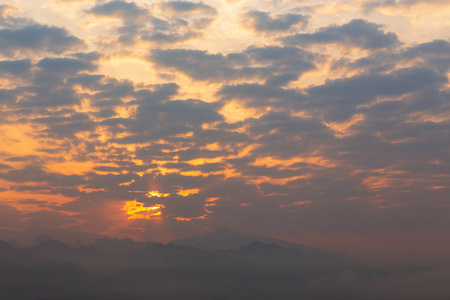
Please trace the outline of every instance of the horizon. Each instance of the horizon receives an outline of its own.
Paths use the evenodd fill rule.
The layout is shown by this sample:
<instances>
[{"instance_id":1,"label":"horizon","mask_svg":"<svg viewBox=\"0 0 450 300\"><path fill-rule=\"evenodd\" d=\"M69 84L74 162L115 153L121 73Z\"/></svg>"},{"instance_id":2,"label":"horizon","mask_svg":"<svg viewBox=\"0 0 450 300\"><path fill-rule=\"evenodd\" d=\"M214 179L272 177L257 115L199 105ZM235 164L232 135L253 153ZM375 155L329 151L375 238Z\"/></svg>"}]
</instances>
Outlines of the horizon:
<instances>
[{"instance_id":1,"label":"horizon","mask_svg":"<svg viewBox=\"0 0 450 300\"><path fill-rule=\"evenodd\" d=\"M381 266L415 266L439 268L450 268L449 245L447 242L450 234L446 233L437 234L431 237L427 235L422 236L422 239L417 239L417 234L411 234L407 236L401 235L381 235L368 237L363 235L314 235L290 236L286 237L278 235L266 235L248 232L226 227L218 227L212 230L202 232L195 235L190 235L168 240L142 239L134 239L131 237L119 237L104 235L97 235L91 232L80 232L61 229L61 232L48 231L44 229L35 229L27 231L9 232L15 235L4 238L4 230L0 230L0 239L8 243L9 240L17 241L23 246L27 247L32 245L33 239L41 235L47 235L53 240L60 241L66 244L73 244L80 240L87 245L92 245L96 240L104 238L121 240L126 239L130 239L137 242L151 242L165 244L169 244L176 241L194 238L213 233L223 229L233 232L250 236L259 236L272 238L284 242L326 250L338 253L342 252L369 264L378 264ZM434 243L440 243L441 247L440 251L430 254L426 252L428 247L424 240L431 244ZM385 245L390 244L396 245L389 251L379 251L379 249L373 247L373 243ZM20 237L16 235L26 232L32 234ZM69 237L65 236L64 231L75 235ZM88 234L93 236L83 238L83 234ZM411 248L416 248L411 252Z\"/></svg>"}]
</instances>

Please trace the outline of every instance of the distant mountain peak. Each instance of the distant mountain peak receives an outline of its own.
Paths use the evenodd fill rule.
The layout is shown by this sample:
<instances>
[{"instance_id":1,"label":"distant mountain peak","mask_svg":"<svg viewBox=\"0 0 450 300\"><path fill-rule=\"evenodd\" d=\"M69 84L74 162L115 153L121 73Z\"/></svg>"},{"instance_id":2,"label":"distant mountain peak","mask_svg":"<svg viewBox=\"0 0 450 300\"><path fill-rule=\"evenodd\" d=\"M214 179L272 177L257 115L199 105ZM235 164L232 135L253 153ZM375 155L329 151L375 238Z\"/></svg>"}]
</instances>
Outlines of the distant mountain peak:
<instances>
[{"instance_id":1,"label":"distant mountain peak","mask_svg":"<svg viewBox=\"0 0 450 300\"><path fill-rule=\"evenodd\" d=\"M217 228L211 232L209 233L237 233L242 234L242 233L236 230L231 229L227 227L219 227Z\"/></svg>"},{"instance_id":2,"label":"distant mountain peak","mask_svg":"<svg viewBox=\"0 0 450 300\"><path fill-rule=\"evenodd\" d=\"M239 237L246 236L246 234L242 233L242 232L225 227L220 227L203 235L208 236L227 237Z\"/></svg>"},{"instance_id":3,"label":"distant mountain peak","mask_svg":"<svg viewBox=\"0 0 450 300\"><path fill-rule=\"evenodd\" d=\"M274 245L277 247L288 249L300 249L306 253L326 253L330 251L306 246L261 235L252 235L224 227L219 227L212 231L201 235L186 238L172 241L173 244L178 245L187 246L199 249L204 249L212 251L218 250L239 249L255 242L258 242L265 245ZM257 243L252 246L266 247Z\"/></svg>"},{"instance_id":4,"label":"distant mountain peak","mask_svg":"<svg viewBox=\"0 0 450 300\"><path fill-rule=\"evenodd\" d=\"M13 248L8 242L1 240L0 241L0 250L12 250Z\"/></svg>"},{"instance_id":5,"label":"distant mountain peak","mask_svg":"<svg viewBox=\"0 0 450 300\"><path fill-rule=\"evenodd\" d=\"M113 254L136 251L136 250L141 249L149 245L155 244L151 241L143 242L139 242L129 238L120 239L116 238L106 237L102 237L94 242L92 245L93 249L101 252Z\"/></svg>"},{"instance_id":6,"label":"distant mountain peak","mask_svg":"<svg viewBox=\"0 0 450 300\"><path fill-rule=\"evenodd\" d=\"M270 244L259 241L255 241L247 245L240 247L241 250L246 251L271 251L277 250L284 249L284 248L274 243Z\"/></svg>"},{"instance_id":7,"label":"distant mountain peak","mask_svg":"<svg viewBox=\"0 0 450 300\"><path fill-rule=\"evenodd\" d=\"M33 239L32 244L34 246L38 246L43 243L48 242L53 240L49 235L45 234L40 234Z\"/></svg>"},{"instance_id":8,"label":"distant mountain peak","mask_svg":"<svg viewBox=\"0 0 450 300\"><path fill-rule=\"evenodd\" d=\"M57 252L68 251L70 250L69 246L57 240L51 240L49 241L45 241L40 243L36 246L34 246L34 248L40 251L55 251Z\"/></svg>"}]
</instances>

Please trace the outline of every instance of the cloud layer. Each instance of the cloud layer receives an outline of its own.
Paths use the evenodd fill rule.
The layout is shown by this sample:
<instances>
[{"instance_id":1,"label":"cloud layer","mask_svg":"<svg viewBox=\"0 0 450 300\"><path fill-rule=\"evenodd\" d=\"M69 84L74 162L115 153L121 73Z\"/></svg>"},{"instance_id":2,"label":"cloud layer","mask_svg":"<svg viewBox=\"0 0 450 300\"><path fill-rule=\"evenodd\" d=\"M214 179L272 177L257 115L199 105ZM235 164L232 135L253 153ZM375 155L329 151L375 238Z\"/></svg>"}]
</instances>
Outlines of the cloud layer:
<instances>
[{"instance_id":1,"label":"cloud layer","mask_svg":"<svg viewBox=\"0 0 450 300\"><path fill-rule=\"evenodd\" d=\"M50 24L12 3L0 6L0 198L0 228L13 229L68 227L75 230L165 240L224 225L252 232L272 234L331 233L347 234L404 233L447 230L450 226L448 199L450 180L450 94L448 77L450 65L450 41L437 33L430 39L416 39L401 29L404 24L394 14L393 5L408 11L404 17L414 21L414 14L407 9L421 4L417 1L380 5L354 3L341 7L306 6L288 1L283 7L269 1L265 10L260 1L240 2L200 2L178 1L156 2L115 0L99 2L62 2L58 8L66 10L59 21ZM343 15L339 21L323 23L331 9ZM36 2L32 7L54 13L50 0L45 8ZM127 203L136 203L133 210L124 209Z\"/></svg>"}]
</instances>

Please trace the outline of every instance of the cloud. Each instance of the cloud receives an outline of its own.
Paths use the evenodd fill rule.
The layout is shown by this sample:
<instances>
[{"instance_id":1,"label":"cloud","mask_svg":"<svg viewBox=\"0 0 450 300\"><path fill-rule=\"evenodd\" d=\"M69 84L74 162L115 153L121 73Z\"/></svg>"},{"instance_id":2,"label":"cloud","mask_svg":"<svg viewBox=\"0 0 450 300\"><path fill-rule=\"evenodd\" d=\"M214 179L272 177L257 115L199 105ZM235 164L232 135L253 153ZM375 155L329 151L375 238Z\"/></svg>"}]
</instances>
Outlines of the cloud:
<instances>
[{"instance_id":1,"label":"cloud","mask_svg":"<svg viewBox=\"0 0 450 300\"><path fill-rule=\"evenodd\" d=\"M37 66L46 72L59 73L77 73L81 71L92 71L96 69L96 66L90 62L78 59L70 58L45 58L38 62Z\"/></svg>"},{"instance_id":2,"label":"cloud","mask_svg":"<svg viewBox=\"0 0 450 300\"><path fill-rule=\"evenodd\" d=\"M274 73L287 72L300 74L315 68L314 62L317 58L315 55L294 47L283 47L269 46L267 47L251 47L240 53L230 53L226 55L220 54L210 54L206 51L181 49L153 50L150 55L149 59L160 66L173 68L187 75L196 80L211 81L219 81L243 78L267 77Z\"/></svg>"},{"instance_id":3,"label":"cloud","mask_svg":"<svg viewBox=\"0 0 450 300\"><path fill-rule=\"evenodd\" d=\"M296 101L301 102L303 97L292 90L281 89L283 88L256 84L238 84L236 85L229 85L225 86L220 90L218 91L217 95L221 96L223 101L238 100L242 101L245 106L249 107L274 106L278 106L284 102Z\"/></svg>"},{"instance_id":4,"label":"cloud","mask_svg":"<svg viewBox=\"0 0 450 300\"><path fill-rule=\"evenodd\" d=\"M85 11L86 13L101 17L119 18L125 21L131 21L148 17L149 13L146 9L139 6L134 2L128 2L121 0L116 0L103 3L99 3L90 9Z\"/></svg>"},{"instance_id":5,"label":"cloud","mask_svg":"<svg viewBox=\"0 0 450 300\"><path fill-rule=\"evenodd\" d=\"M49 117L37 118L33 120L34 123L47 125L49 127L41 132L43 134L56 137L75 137L74 134L81 131L93 131L95 128L95 122L92 121L88 115L80 113L75 113L70 116Z\"/></svg>"},{"instance_id":6,"label":"cloud","mask_svg":"<svg viewBox=\"0 0 450 300\"><path fill-rule=\"evenodd\" d=\"M23 59L25 60L8 60L0 61L0 69L2 76L15 76L13 77L27 76L31 70L32 66L31 60L27 59Z\"/></svg>"},{"instance_id":7,"label":"cloud","mask_svg":"<svg viewBox=\"0 0 450 300\"><path fill-rule=\"evenodd\" d=\"M172 31L166 32L161 31L155 32L151 32L151 31L141 36L141 39L144 41L158 43L165 43L172 44L189 40L201 37L202 35L201 33L193 31L189 31L185 33L180 34L176 32ZM185 25L181 25L180 27L185 27ZM179 28L177 25L175 29Z\"/></svg>"},{"instance_id":8,"label":"cloud","mask_svg":"<svg viewBox=\"0 0 450 300\"><path fill-rule=\"evenodd\" d=\"M65 186L64 181L71 182L71 184L76 185L82 184L84 181L82 177L78 176L66 176L59 174L48 172L42 167L37 165L32 165L19 169L10 170L5 173L1 173L0 178L8 180L14 182L20 183L31 182L51 182L55 186Z\"/></svg>"},{"instance_id":9,"label":"cloud","mask_svg":"<svg viewBox=\"0 0 450 300\"><path fill-rule=\"evenodd\" d=\"M197 80L219 80L232 77L236 73L240 71L245 74L246 69L237 70L232 67L240 65L245 58L238 56L235 57L231 55L227 56L220 54L209 54L205 51L196 50L174 49L169 50L154 50L151 54L150 59L161 66L175 68Z\"/></svg>"},{"instance_id":10,"label":"cloud","mask_svg":"<svg viewBox=\"0 0 450 300\"><path fill-rule=\"evenodd\" d=\"M279 73L285 73L301 75L305 72L310 71L316 68L316 63L321 61L320 56L314 53L308 52L302 49L296 47L282 46L284 47L276 46L271 46L257 47L251 46L243 53L247 54L255 65L267 65L266 70L269 71L273 70L277 75L282 75Z\"/></svg>"},{"instance_id":11,"label":"cloud","mask_svg":"<svg viewBox=\"0 0 450 300\"><path fill-rule=\"evenodd\" d=\"M415 56L431 54L448 54L448 51L450 47L450 43L448 41L442 40L435 40L431 42L422 43L414 46L408 49L405 53L406 56Z\"/></svg>"},{"instance_id":12,"label":"cloud","mask_svg":"<svg viewBox=\"0 0 450 300\"><path fill-rule=\"evenodd\" d=\"M328 81L323 85L312 87L308 89L308 93L313 96L322 96L324 97L333 95L337 98L348 98L350 91L355 99L360 99L361 103L366 99L370 99L377 95L400 95L416 91L429 85L436 84L442 84L448 82L448 78L431 69L412 67L396 70L386 75L359 75L348 78L337 79ZM354 89L357 87L361 89ZM352 86L353 89L349 90Z\"/></svg>"},{"instance_id":13,"label":"cloud","mask_svg":"<svg viewBox=\"0 0 450 300\"><path fill-rule=\"evenodd\" d=\"M347 119L357 112L353 109L360 105L366 104L382 96L398 96L424 89L428 86L438 86L448 82L447 77L431 69L411 67L397 70L385 75L375 74L359 75L348 78L337 79L328 81L323 85L311 87L307 90L308 94L311 98L310 105L326 112L325 118L333 121ZM337 107L347 107L343 110L336 110Z\"/></svg>"},{"instance_id":14,"label":"cloud","mask_svg":"<svg viewBox=\"0 0 450 300\"><path fill-rule=\"evenodd\" d=\"M0 19L0 54L3 56L12 56L19 53L26 54L30 54L33 52L41 52L43 51L56 54L60 54L67 51L79 48L85 45L83 41L70 33L69 31L63 28L54 26L50 26L37 23L30 19L15 17L19 11L8 5L2 5Z\"/></svg>"},{"instance_id":15,"label":"cloud","mask_svg":"<svg viewBox=\"0 0 450 300\"><path fill-rule=\"evenodd\" d=\"M16 13L20 11L20 10L17 6L9 4L4 4L0 5L0 16L2 19L6 18L9 14L14 13Z\"/></svg>"},{"instance_id":16,"label":"cloud","mask_svg":"<svg viewBox=\"0 0 450 300\"><path fill-rule=\"evenodd\" d=\"M394 231L413 234L419 230L438 231L448 227L448 210L445 205L449 189L449 104L448 72L450 65L448 40L436 31L430 41L424 35L408 35L403 31L404 19L384 14L383 23L389 23L390 32L372 21L380 16L364 15L357 4L350 2L340 8L351 12L335 12L332 22L340 24L315 29L328 16L320 9L297 7L297 1L284 1L282 7L273 2L254 2L242 3L169 1L147 6L140 1L98 1L71 6L70 18L63 14L49 25L37 24L31 17L44 9L37 1L32 4L39 9L26 11L27 19L13 6L1 6L0 30L4 37L0 64L0 172L3 213L12 215L6 226L26 227L33 225L57 227L64 226L101 233L167 240L170 234L178 236L225 224L255 232L297 236L302 233L378 234ZM165 205L158 219L129 220L123 208L125 201L138 201L147 207ZM247 32L237 25L243 13L254 32ZM75 30L83 42L67 31L62 25ZM305 21L312 32L302 32ZM309 11L311 23L301 11Z\"/></svg>"},{"instance_id":17,"label":"cloud","mask_svg":"<svg viewBox=\"0 0 450 300\"><path fill-rule=\"evenodd\" d=\"M297 25L303 28L307 25L309 21L309 17L298 14L289 14L279 15L272 17L270 13L254 10L252 10L245 13L242 17L241 24L245 27L249 28L257 32L275 32L286 31L292 28Z\"/></svg>"},{"instance_id":18,"label":"cloud","mask_svg":"<svg viewBox=\"0 0 450 300\"><path fill-rule=\"evenodd\" d=\"M386 0L380 1L366 0L365 2L364 0L362 7L366 10L371 11L369 10L374 10L379 8L394 7L410 7L421 4L432 5L442 6L445 7L448 3L444 0L432 0L428 1L422 0Z\"/></svg>"},{"instance_id":19,"label":"cloud","mask_svg":"<svg viewBox=\"0 0 450 300\"><path fill-rule=\"evenodd\" d=\"M172 13L181 14L210 14L215 15L217 12L217 10L211 6L205 4L200 2L200 3L193 2L187 1L168 1L170 2L165 2L160 4L162 8L163 9L171 11Z\"/></svg>"},{"instance_id":20,"label":"cloud","mask_svg":"<svg viewBox=\"0 0 450 300\"><path fill-rule=\"evenodd\" d=\"M406 50L400 55L407 59L416 59L418 64L431 67L443 73L447 71L450 67L450 42L443 40L434 40L434 41L422 43L411 47Z\"/></svg>"},{"instance_id":21,"label":"cloud","mask_svg":"<svg viewBox=\"0 0 450 300\"><path fill-rule=\"evenodd\" d=\"M17 52L26 51L46 51L58 54L81 46L84 44L82 40L72 35L65 29L43 25L35 25L33 26L28 26L17 29L6 28L0 29L0 46L2 54L6 56L10 56Z\"/></svg>"},{"instance_id":22,"label":"cloud","mask_svg":"<svg viewBox=\"0 0 450 300\"><path fill-rule=\"evenodd\" d=\"M161 43L173 44L199 38L203 35L203 30L209 26L216 16L216 10L211 6L201 3L197 3L185 1L179 1L167 2L155 5L154 9L150 10L146 7L139 5L135 2L127 2L119 0L98 4L85 12L96 17L106 17L120 19L123 24L112 31L117 33L115 38L111 43L119 42L124 46L142 43L162 44ZM162 10L158 13L157 6Z\"/></svg>"},{"instance_id":23,"label":"cloud","mask_svg":"<svg viewBox=\"0 0 450 300\"><path fill-rule=\"evenodd\" d=\"M284 42L295 45L334 44L339 44L345 47L353 47L370 50L373 50L396 46L399 42L398 36L394 33L390 32L386 33L380 29L383 26L360 19L353 19L348 23L340 26L334 25L323 27L312 33L297 34L289 36L283 39Z\"/></svg>"}]
</instances>

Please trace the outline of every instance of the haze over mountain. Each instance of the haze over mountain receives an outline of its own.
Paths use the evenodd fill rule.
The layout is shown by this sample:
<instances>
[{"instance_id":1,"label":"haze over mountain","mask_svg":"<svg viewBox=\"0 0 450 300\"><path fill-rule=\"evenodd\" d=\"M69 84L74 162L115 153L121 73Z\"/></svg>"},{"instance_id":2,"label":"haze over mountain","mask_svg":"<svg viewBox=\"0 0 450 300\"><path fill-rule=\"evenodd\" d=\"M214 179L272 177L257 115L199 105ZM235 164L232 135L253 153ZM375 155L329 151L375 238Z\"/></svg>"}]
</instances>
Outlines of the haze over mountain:
<instances>
[{"instance_id":1,"label":"haze over mountain","mask_svg":"<svg viewBox=\"0 0 450 300\"><path fill-rule=\"evenodd\" d=\"M67 245L48 236L39 236L32 247L18 248L0 240L0 299L17 300L92 300L197 299L287 299L291 300L360 299L401 299L416 287L417 279L422 281L421 292L425 291L435 299L442 299L447 290L433 290L433 277L439 274L419 266L400 269L384 269L372 266L343 254L305 246L257 235L250 235L223 228L210 233L182 240L186 243L198 242L210 247L215 246L214 250L201 249L200 244L194 247L172 243L164 244L149 242L139 242L128 239L100 238L89 246ZM392 290L391 286L400 283L409 289ZM367 289L372 289L371 295L366 294ZM443 279L449 274L441 274Z\"/></svg>"},{"instance_id":2,"label":"haze over mountain","mask_svg":"<svg viewBox=\"0 0 450 300\"><path fill-rule=\"evenodd\" d=\"M204 250L234 249L238 249L251 243L257 241L267 244L274 244L287 249L300 249L303 251L310 253L323 253L328 251L321 249L281 240L259 235L250 235L223 227L222 227L210 232L200 235L177 240L170 242L177 245L182 245L196 248Z\"/></svg>"},{"instance_id":3,"label":"haze over mountain","mask_svg":"<svg viewBox=\"0 0 450 300\"><path fill-rule=\"evenodd\" d=\"M15 231L3 229L0 229L0 240L15 240L23 245L32 245L33 241L38 237L46 235L52 239L56 239L68 244L76 243L77 240L82 241L86 244L90 244L99 239L102 238L102 235L94 233L73 230L59 229L51 229L35 228L28 230L19 230Z\"/></svg>"}]
</instances>

